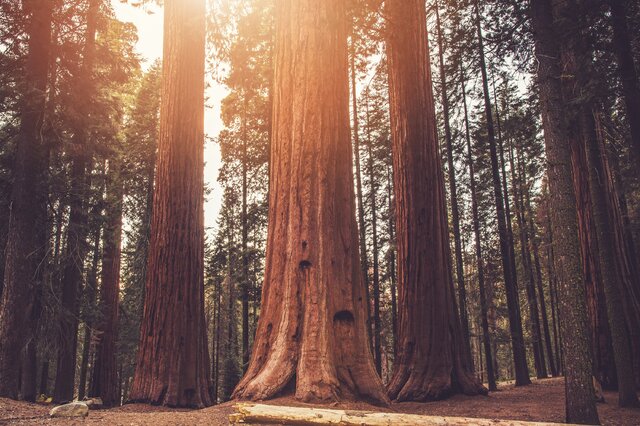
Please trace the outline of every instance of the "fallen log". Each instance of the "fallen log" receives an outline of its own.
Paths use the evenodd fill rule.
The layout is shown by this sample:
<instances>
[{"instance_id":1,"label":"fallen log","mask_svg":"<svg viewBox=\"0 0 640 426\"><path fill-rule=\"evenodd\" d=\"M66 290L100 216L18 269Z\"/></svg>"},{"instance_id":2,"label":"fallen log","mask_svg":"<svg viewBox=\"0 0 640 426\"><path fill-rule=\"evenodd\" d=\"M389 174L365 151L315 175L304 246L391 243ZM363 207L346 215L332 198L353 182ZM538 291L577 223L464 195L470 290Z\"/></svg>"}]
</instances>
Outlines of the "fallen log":
<instances>
[{"instance_id":1,"label":"fallen log","mask_svg":"<svg viewBox=\"0 0 640 426\"><path fill-rule=\"evenodd\" d=\"M548 426L557 425L556 423L534 422L511 420L485 419L439 416L427 416L411 414L376 412L345 410L337 410L321 408L292 407L247 403L241 403L234 406L237 412L229 416L229 424L258 424L301 425L378 426L425 426L442 425L465 426Z\"/></svg>"}]
</instances>

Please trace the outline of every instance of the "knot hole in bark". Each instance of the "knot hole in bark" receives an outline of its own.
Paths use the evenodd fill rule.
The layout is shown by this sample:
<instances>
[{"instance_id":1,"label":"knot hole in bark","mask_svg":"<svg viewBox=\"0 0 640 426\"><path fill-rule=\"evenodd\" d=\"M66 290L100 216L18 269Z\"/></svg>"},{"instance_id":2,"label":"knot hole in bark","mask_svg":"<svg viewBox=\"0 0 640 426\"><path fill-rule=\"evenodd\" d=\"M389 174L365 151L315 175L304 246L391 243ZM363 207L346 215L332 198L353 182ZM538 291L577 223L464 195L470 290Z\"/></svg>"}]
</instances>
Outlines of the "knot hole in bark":
<instances>
[{"instance_id":1,"label":"knot hole in bark","mask_svg":"<svg viewBox=\"0 0 640 426\"><path fill-rule=\"evenodd\" d=\"M354 317L352 312L348 310L344 310L337 312L334 316L334 322L338 322L353 323L354 321Z\"/></svg>"},{"instance_id":2,"label":"knot hole in bark","mask_svg":"<svg viewBox=\"0 0 640 426\"><path fill-rule=\"evenodd\" d=\"M306 260L302 260L299 264L299 266L300 270L305 271L311 267L312 265L310 261Z\"/></svg>"}]
</instances>

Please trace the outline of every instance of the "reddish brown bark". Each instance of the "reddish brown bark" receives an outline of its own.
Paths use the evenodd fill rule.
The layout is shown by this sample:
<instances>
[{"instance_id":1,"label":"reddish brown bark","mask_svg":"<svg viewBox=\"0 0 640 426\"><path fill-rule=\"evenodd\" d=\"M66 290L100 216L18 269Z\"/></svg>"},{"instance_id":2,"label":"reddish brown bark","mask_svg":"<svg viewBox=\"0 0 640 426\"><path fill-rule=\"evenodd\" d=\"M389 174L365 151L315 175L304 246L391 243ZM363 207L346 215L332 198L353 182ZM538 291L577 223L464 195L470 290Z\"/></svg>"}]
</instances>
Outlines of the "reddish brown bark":
<instances>
[{"instance_id":1,"label":"reddish brown bark","mask_svg":"<svg viewBox=\"0 0 640 426\"><path fill-rule=\"evenodd\" d=\"M98 338L91 389L89 395L101 398L105 406L119 405L119 385L117 371L117 356L118 310L120 274L122 223L122 200L123 194L121 181L118 168L115 161L110 161L107 190L106 221L104 232L100 300L101 319L96 328L96 334Z\"/></svg>"},{"instance_id":2,"label":"reddish brown bark","mask_svg":"<svg viewBox=\"0 0 640 426\"><path fill-rule=\"evenodd\" d=\"M346 14L343 0L277 0L276 8L275 70L273 124L271 151L269 218L265 276L262 297L262 306L253 352L247 372L233 393L234 398L260 400L295 391L295 397L305 401L325 401L354 398L387 403L382 382L376 374L369 346L366 325L366 302L358 255L358 241L354 200L348 104L349 100Z\"/></svg>"},{"instance_id":3,"label":"reddish brown bark","mask_svg":"<svg viewBox=\"0 0 640 426\"><path fill-rule=\"evenodd\" d=\"M467 353L455 304L453 284L449 270L449 245L444 183L439 153L434 100L432 91L427 38L425 4L419 0L388 0L385 5L387 28L387 53L389 64L390 103L393 152L399 291L397 355L393 375L388 387L389 398L400 401L412 400L419 401L443 398L457 392L473 395L486 392L473 373L470 358Z\"/></svg>"},{"instance_id":4,"label":"reddish brown bark","mask_svg":"<svg viewBox=\"0 0 640 426\"><path fill-rule=\"evenodd\" d=\"M634 302L631 294L625 294L624 269L619 267L624 263L617 259L627 257L623 244L617 244L617 234L614 219L617 209L611 208L610 204L612 191L610 173L603 150L602 139L596 130L596 123L594 117L595 112L585 103L581 112L581 122L583 141L585 143L588 161L589 179L593 208L594 221L598 240L600 246L599 257L600 266L603 274L603 283L617 375L618 387L618 402L620 406L634 406L638 404L630 343L630 337L625 318L625 308Z\"/></svg>"},{"instance_id":5,"label":"reddish brown bark","mask_svg":"<svg viewBox=\"0 0 640 426\"><path fill-rule=\"evenodd\" d=\"M588 314L589 313L593 360L594 375L606 389L615 388L617 382L611 345L611 335L607 315L605 298L601 274L597 257L599 248L595 232L592 214L592 209L586 153L583 144L571 143L571 153L573 176L573 184L576 197L578 227L583 274L585 281Z\"/></svg>"},{"instance_id":6,"label":"reddish brown bark","mask_svg":"<svg viewBox=\"0 0 640 426\"><path fill-rule=\"evenodd\" d=\"M154 195L144 308L136 370L129 398L134 401L148 402L162 405L200 407L210 405L208 369L209 365L204 310L203 256L204 246L203 185L205 24L205 0L166 0L165 4L164 51L159 143L156 183Z\"/></svg>"},{"instance_id":7,"label":"reddish brown bark","mask_svg":"<svg viewBox=\"0 0 640 426\"><path fill-rule=\"evenodd\" d=\"M0 396L16 398L20 387L19 378L21 352L32 338L33 328L31 324L35 300L34 295L37 291L40 263L44 254L38 231L46 220L46 209L42 209L44 187L42 183L45 170L44 150L42 136L45 111L47 80L51 39L51 25L53 1L43 1L36 4L25 2L25 6L30 8L28 57L25 66L25 91L21 106L20 127L15 161L7 241L5 252L4 287L0 304ZM32 375L35 383L35 371L31 370ZM30 352L35 356L35 350Z\"/></svg>"}]
</instances>

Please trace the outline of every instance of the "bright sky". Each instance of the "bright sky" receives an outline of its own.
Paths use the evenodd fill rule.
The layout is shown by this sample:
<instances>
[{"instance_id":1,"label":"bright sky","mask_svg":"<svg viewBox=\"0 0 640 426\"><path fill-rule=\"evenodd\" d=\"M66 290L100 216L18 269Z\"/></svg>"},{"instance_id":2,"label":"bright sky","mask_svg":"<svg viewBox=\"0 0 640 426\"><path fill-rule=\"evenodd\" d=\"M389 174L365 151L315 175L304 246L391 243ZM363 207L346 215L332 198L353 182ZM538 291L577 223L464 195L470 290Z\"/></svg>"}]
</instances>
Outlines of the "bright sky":
<instances>
[{"instance_id":1,"label":"bright sky","mask_svg":"<svg viewBox=\"0 0 640 426\"><path fill-rule=\"evenodd\" d=\"M208 78L209 88L206 93L207 101L207 106L205 110L205 130L207 137L207 141L205 145L205 171L204 176L205 184L211 190L205 201L205 225L209 234L215 226L222 199L222 189L217 181L218 171L221 164L221 159L218 145L210 139L217 136L223 127L220 117L220 110L221 100L228 94L225 86L215 82L212 78ZM157 59L162 57L163 23L163 17L162 8L157 6L135 7L120 0L111 0L113 8L118 19L125 22L132 22L138 29L139 40L137 44L137 50L143 60L143 68L147 68Z\"/></svg>"}]
</instances>

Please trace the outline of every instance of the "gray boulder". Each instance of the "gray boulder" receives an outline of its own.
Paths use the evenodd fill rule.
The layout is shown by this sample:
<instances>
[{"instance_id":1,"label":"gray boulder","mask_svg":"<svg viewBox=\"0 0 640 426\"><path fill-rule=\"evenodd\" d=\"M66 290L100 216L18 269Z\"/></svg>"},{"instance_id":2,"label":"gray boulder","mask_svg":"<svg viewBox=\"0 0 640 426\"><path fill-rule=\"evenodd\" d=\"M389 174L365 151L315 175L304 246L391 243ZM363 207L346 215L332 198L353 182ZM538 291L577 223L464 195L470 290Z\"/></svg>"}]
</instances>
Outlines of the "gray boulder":
<instances>
[{"instance_id":1,"label":"gray boulder","mask_svg":"<svg viewBox=\"0 0 640 426\"><path fill-rule=\"evenodd\" d=\"M74 402L54 407L50 412L50 417L86 417L89 413L89 409L88 405L82 402Z\"/></svg>"}]
</instances>

